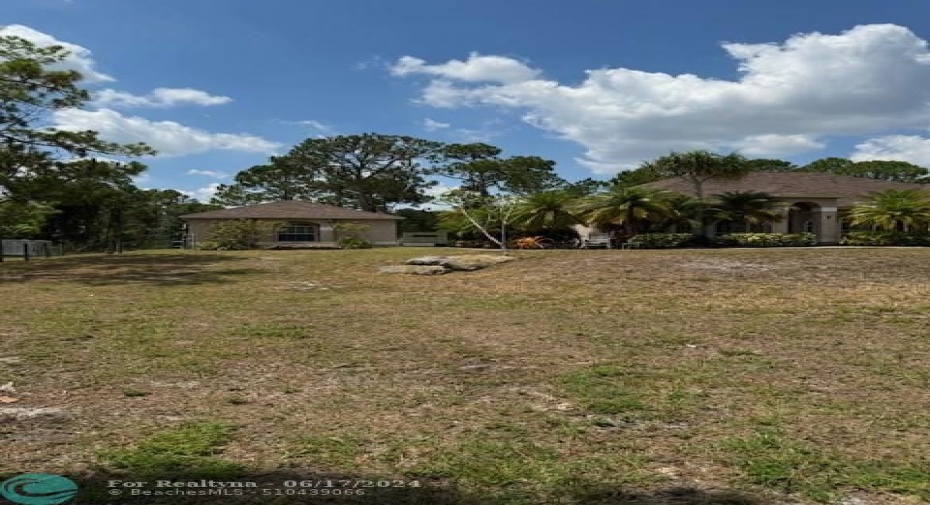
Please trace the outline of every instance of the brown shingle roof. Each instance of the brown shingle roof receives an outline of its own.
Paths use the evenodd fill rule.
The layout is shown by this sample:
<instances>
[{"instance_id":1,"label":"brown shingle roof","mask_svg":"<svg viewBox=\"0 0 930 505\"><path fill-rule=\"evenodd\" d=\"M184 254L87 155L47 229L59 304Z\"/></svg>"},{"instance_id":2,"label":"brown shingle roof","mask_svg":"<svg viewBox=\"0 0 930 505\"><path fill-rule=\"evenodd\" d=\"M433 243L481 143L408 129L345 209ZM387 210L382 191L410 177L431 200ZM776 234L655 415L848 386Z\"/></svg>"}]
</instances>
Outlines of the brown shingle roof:
<instances>
[{"instance_id":1,"label":"brown shingle roof","mask_svg":"<svg viewBox=\"0 0 930 505\"><path fill-rule=\"evenodd\" d=\"M182 215L181 219L273 219L288 220L311 219L342 220L400 220L404 218L384 213L375 213L329 205L299 201L279 201L232 208Z\"/></svg>"},{"instance_id":2,"label":"brown shingle roof","mask_svg":"<svg viewBox=\"0 0 930 505\"><path fill-rule=\"evenodd\" d=\"M820 173L760 172L754 172L741 179L735 180L711 180L704 183L704 192L707 196L732 191L750 191L765 192L777 197L804 198L838 198L838 207L850 207L863 200L869 193L891 189L922 189L930 191L930 185L922 184L884 181L859 177ZM670 178L646 184L651 187L696 196L692 183L679 178Z\"/></svg>"}]
</instances>

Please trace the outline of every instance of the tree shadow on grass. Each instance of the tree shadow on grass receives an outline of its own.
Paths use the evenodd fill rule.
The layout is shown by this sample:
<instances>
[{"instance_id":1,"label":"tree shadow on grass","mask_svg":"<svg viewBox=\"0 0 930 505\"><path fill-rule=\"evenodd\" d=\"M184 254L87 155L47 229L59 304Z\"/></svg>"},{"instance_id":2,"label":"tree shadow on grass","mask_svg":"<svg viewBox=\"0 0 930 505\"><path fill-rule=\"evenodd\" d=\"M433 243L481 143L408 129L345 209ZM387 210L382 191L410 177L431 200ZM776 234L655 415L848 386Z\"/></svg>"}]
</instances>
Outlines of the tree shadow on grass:
<instances>
[{"instance_id":1,"label":"tree shadow on grass","mask_svg":"<svg viewBox=\"0 0 930 505\"><path fill-rule=\"evenodd\" d=\"M118 504L145 505L259 505L312 504L353 505L499 505L549 503L544 499L517 492L502 493L465 491L448 479L406 477L402 478L365 475L339 475L292 471L281 471L224 477L171 473L166 476L107 472L68 477L78 483L79 493L70 503L76 505ZM649 491L633 491L607 488L601 484L576 482L568 489L560 490L552 502L564 505L760 505L772 503L731 491L707 491L691 488L672 488ZM238 482L244 487L197 486L203 481ZM177 487L157 482L160 480L183 484Z\"/></svg>"},{"instance_id":2,"label":"tree shadow on grass","mask_svg":"<svg viewBox=\"0 0 930 505\"><path fill-rule=\"evenodd\" d=\"M19 283L48 280L77 282L95 286L124 284L189 285L230 282L230 276L258 273L263 270L247 268L215 268L224 262L243 261L241 257L204 253L191 254L175 253L171 254L98 255L84 255L55 258L41 258L27 262L12 262L0 264L0 283Z\"/></svg>"}]
</instances>

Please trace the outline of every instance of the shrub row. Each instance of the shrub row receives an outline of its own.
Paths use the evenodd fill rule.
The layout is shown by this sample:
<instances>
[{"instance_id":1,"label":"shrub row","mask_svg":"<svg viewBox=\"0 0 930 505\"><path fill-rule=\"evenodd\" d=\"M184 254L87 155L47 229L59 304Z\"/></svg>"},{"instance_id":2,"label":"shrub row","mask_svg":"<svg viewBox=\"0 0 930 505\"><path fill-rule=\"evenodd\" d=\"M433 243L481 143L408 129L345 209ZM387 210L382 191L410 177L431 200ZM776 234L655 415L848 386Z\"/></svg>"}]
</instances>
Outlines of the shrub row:
<instances>
[{"instance_id":1,"label":"shrub row","mask_svg":"<svg viewBox=\"0 0 930 505\"><path fill-rule=\"evenodd\" d=\"M212 240L199 243L197 248L201 250L216 250L220 251L229 250L240 250L255 249L259 247L256 243L252 248L240 242L225 240ZM340 249L365 249L374 247L371 242L362 238L352 237L339 240L338 245ZM285 244L278 244L270 248L283 249L290 248Z\"/></svg>"},{"instance_id":2,"label":"shrub row","mask_svg":"<svg viewBox=\"0 0 930 505\"><path fill-rule=\"evenodd\" d=\"M343 249L365 249L372 248L373 244L369 241L365 239L358 237L347 237L339 240L338 245Z\"/></svg>"},{"instance_id":3,"label":"shrub row","mask_svg":"<svg viewBox=\"0 0 930 505\"><path fill-rule=\"evenodd\" d=\"M630 239L629 243L637 244L643 248L675 248L701 245L699 238L695 235L688 233L647 233L637 235Z\"/></svg>"},{"instance_id":4,"label":"shrub row","mask_svg":"<svg viewBox=\"0 0 930 505\"><path fill-rule=\"evenodd\" d=\"M212 240L201 242L196 247L201 250L217 251L230 250L246 250L250 248L248 246L236 241L220 240Z\"/></svg>"},{"instance_id":5,"label":"shrub row","mask_svg":"<svg viewBox=\"0 0 930 505\"><path fill-rule=\"evenodd\" d=\"M710 245L720 247L791 247L812 246L818 243L816 235L809 233L788 234L766 233L734 233L715 237L709 242L705 239L692 234L682 233L649 233L637 235L629 241L643 248L663 248L696 247Z\"/></svg>"},{"instance_id":6,"label":"shrub row","mask_svg":"<svg viewBox=\"0 0 930 505\"><path fill-rule=\"evenodd\" d=\"M840 244L852 246L930 246L930 233L879 232L877 231L857 231L850 232L841 239Z\"/></svg>"},{"instance_id":7,"label":"shrub row","mask_svg":"<svg viewBox=\"0 0 930 505\"><path fill-rule=\"evenodd\" d=\"M794 247L813 246L817 244L818 240L816 235L812 233L781 234L777 233L732 233L713 238L713 244L726 247Z\"/></svg>"},{"instance_id":8,"label":"shrub row","mask_svg":"<svg viewBox=\"0 0 930 505\"><path fill-rule=\"evenodd\" d=\"M815 246L819 241L814 233L779 234L775 233L733 233L712 238L710 245L721 247L798 247ZM930 232L914 232L908 233L898 232L856 231L847 233L840 241L840 245L857 246L930 246ZM648 233L635 236L629 241L643 248L662 248L697 247L707 245L701 238L691 234L679 233Z\"/></svg>"}]
</instances>

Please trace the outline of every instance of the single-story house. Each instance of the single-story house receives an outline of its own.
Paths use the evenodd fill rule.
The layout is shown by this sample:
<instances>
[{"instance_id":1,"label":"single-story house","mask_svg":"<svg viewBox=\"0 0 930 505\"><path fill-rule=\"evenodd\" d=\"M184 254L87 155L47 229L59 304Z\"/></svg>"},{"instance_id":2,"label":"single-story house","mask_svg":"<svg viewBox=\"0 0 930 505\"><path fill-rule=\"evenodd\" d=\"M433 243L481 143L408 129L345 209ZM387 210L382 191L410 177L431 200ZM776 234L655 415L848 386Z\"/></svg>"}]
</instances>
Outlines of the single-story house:
<instances>
[{"instance_id":1,"label":"single-story house","mask_svg":"<svg viewBox=\"0 0 930 505\"><path fill-rule=\"evenodd\" d=\"M300 201L278 201L183 215L179 217L186 223L185 246L192 247L198 243L210 240L212 230L219 222L246 219L282 223L281 227L259 243L264 246L286 245L291 246L335 246L341 237L337 236L338 224L343 223L352 223L366 225L368 229L359 235L375 245L398 245L398 222L404 218L386 213L370 212L329 205Z\"/></svg>"},{"instance_id":2,"label":"single-story house","mask_svg":"<svg viewBox=\"0 0 930 505\"><path fill-rule=\"evenodd\" d=\"M711 180L704 183L703 190L705 197L728 192L764 192L774 197L775 202L784 204L784 217L781 221L764 224L762 231L776 233L791 233L810 232L816 234L821 243L836 243L849 228L849 223L846 217L851 208L860 203L871 193L894 189L922 189L930 192L930 185L887 181L858 177L819 173L756 172L735 180ZM670 178L650 183L645 186L696 196L693 184L681 178ZM733 223L720 222L713 228L717 234L731 232Z\"/></svg>"}]
</instances>

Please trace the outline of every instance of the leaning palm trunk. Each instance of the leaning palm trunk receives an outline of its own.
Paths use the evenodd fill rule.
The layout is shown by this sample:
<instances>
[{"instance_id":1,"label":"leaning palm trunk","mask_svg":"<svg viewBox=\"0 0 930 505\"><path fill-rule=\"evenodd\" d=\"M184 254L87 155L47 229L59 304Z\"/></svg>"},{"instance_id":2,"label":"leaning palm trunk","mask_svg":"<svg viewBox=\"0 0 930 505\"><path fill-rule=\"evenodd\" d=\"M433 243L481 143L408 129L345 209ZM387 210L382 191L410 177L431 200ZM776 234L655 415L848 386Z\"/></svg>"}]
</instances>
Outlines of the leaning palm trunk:
<instances>
[{"instance_id":1,"label":"leaning palm trunk","mask_svg":"<svg viewBox=\"0 0 930 505\"><path fill-rule=\"evenodd\" d=\"M486 227L481 224L469 214L466 210L461 210L462 213L471 224L487 238L494 243L501 249L506 249L506 240L500 240L490 234ZM506 225L502 225L502 238L506 237Z\"/></svg>"}]
</instances>

